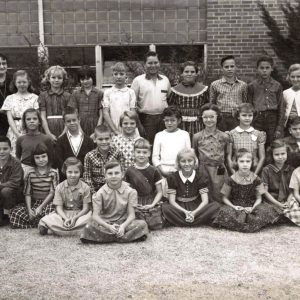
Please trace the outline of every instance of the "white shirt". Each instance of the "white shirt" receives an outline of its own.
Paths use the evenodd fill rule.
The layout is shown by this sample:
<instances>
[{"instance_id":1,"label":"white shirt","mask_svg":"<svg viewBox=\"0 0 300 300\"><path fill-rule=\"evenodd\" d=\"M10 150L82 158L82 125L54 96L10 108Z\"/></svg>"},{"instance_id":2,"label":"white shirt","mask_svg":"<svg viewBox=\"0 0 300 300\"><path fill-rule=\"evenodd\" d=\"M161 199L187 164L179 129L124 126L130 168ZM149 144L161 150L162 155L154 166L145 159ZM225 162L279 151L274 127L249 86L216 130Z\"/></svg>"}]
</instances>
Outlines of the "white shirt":
<instances>
[{"instance_id":1,"label":"white shirt","mask_svg":"<svg viewBox=\"0 0 300 300\"><path fill-rule=\"evenodd\" d=\"M146 78L146 74L143 74L136 77L133 81L131 87L134 91L136 95L137 101L137 107L139 112L147 114L154 115L161 114L166 107L168 106L167 101L167 97L170 92L171 87L168 79L166 76L159 74L159 78L155 80Z\"/></svg>"},{"instance_id":2,"label":"white shirt","mask_svg":"<svg viewBox=\"0 0 300 300\"><path fill-rule=\"evenodd\" d=\"M188 132L180 129L179 129L174 132L169 132L165 130L160 132L156 134L154 141L152 159L153 164L155 167L160 166L164 169L162 170L168 172L172 171L176 171L175 165L176 159L178 152L185 148L191 148L191 144L190 137Z\"/></svg>"},{"instance_id":3,"label":"white shirt","mask_svg":"<svg viewBox=\"0 0 300 300\"><path fill-rule=\"evenodd\" d=\"M70 145L75 156L77 156L80 150L82 143L83 139L83 135L80 131L78 135L72 135L68 130L67 132L67 136L70 143Z\"/></svg>"}]
</instances>

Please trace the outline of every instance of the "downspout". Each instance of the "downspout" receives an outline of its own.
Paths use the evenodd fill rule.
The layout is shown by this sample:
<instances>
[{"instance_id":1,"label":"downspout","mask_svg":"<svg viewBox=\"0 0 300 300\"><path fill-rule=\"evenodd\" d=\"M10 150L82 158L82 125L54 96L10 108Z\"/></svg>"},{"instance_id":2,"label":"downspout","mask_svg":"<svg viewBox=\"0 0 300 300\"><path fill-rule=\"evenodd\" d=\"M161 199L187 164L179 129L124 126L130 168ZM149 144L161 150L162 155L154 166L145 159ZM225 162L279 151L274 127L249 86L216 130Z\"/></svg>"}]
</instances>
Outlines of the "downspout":
<instances>
[{"instance_id":1,"label":"downspout","mask_svg":"<svg viewBox=\"0 0 300 300\"><path fill-rule=\"evenodd\" d=\"M43 8L43 0L38 0L38 15L39 33L39 37L38 54L39 63L43 64L47 64L48 62L48 49L45 45L44 28Z\"/></svg>"}]
</instances>

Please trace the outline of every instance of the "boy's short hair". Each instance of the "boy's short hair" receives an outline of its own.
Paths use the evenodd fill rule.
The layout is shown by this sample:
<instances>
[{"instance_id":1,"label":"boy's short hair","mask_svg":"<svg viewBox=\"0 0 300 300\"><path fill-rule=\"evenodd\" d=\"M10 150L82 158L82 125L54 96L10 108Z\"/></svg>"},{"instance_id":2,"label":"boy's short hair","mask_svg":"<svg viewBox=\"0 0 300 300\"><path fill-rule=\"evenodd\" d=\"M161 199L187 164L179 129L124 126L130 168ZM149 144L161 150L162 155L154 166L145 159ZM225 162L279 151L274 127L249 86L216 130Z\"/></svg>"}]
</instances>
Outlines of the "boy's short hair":
<instances>
[{"instance_id":1,"label":"boy's short hair","mask_svg":"<svg viewBox=\"0 0 300 300\"><path fill-rule=\"evenodd\" d=\"M87 78L92 78L94 84L95 80L95 72L87 65L83 65L78 71L78 79L80 80L89 79Z\"/></svg>"},{"instance_id":2,"label":"boy's short hair","mask_svg":"<svg viewBox=\"0 0 300 300\"><path fill-rule=\"evenodd\" d=\"M4 143L8 143L8 144L11 149L11 143L10 139L6 136L0 135L0 142Z\"/></svg>"},{"instance_id":3,"label":"boy's short hair","mask_svg":"<svg viewBox=\"0 0 300 300\"><path fill-rule=\"evenodd\" d=\"M65 116L71 114L76 114L79 119L78 111L77 109L73 107L68 106L64 109L63 114L63 119L65 122Z\"/></svg>"},{"instance_id":4,"label":"boy's short hair","mask_svg":"<svg viewBox=\"0 0 300 300\"><path fill-rule=\"evenodd\" d=\"M118 62L111 67L113 73L114 72L122 72L126 73L126 69L125 65L121 62Z\"/></svg>"},{"instance_id":5,"label":"boy's short hair","mask_svg":"<svg viewBox=\"0 0 300 300\"><path fill-rule=\"evenodd\" d=\"M175 106L170 106L166 108L165 108L162 115L162 118L175 116L178 119L182 119L182 115L179 109Z\"/></svg>"},{"instance_id":6,"label":"boy's short hair","mask_svg":"<svg viewBox=\"0 0 300 300\"><path fill-rule=\"evenodd\" d=\"M139 121L137 113L134 111L126 111L120 116L120 120L119 124L122 128L122 124L125 117L129 117L128 118L133 120L137 123L135 124L138 124L138 119Z\"/></svg>"},{"instance_id":7,"label":"boy's short hair","mask_svg":"<svg viewBox=\"0 0 300 300\"><path fill-rule=\"evenodd\" d=\"M107 125L103 124L96 126L94 130L94 134L96 135L98 133L107 133L111 134L111 130Z\"/></svg>"},{"instance_id":8,"label":"boy's short hair","mask_svg":"<svg viewBox=\"0 0 300 300\"><path fill-rule=\"evenodd\" d=\"M151 151L151 145L149 141L144 138L140 138L136 140L134 144L134 149L146 149Z\"/></svg>"},{"instance_id":9,"label":"boy's short hair","mask_svg":"<svg viewBox=\"0 0 300 300\"><path fill-rule=\"evenodd\" d=\"M78 166L79 169L80 171L81 176L83 173L83 167L82 163L78 158L74 157L70 157L68 158L67 158L64 162L62 166L62 169L61 170L64 175L66 175L66 171L69 166L79 165Z\"/></svg>"},{"instance_id":10,"label":"boy's short hair","mask_svg":"<svg viewBox=\"0 0 300 300\"><path fill-rule=\"evenodd\" d=\"M46 145L43 143L39 143L35 148L31 155L31 161L32 165L36 166L35 160L34 157L36 155L47 154L48 158L48 165L52 166L51 165L52 163L52 159L51 154L48 149Z\"/></svg>"},{"instance_id":11,"label":"boy's short hair","mask_svg":"<svg viewBox=\"0 0 300 300\"><path fill-rule=\"evenodd\" d=\"M263 56L262 56L257 59L256 65L258 68L261 62L266 62L270 63L270 64L273 68L274 64L274 61L272 57L265 55Z\"/></svg>"},{"instance_id":12,"label":"boy's short hair","mask_svg":"<svg viewBox=\"0 0 300 300\"><path fill-rule=\"evenodd\" d=\"M247 155L251 156L252 160L253 163L253 157L252 153L247 149L245 148L241 148L239 149L238 150L236 154L236 158L237 160L246 154L249 154Z\"/></svg>"},{"instance_id":13,"label":"boy's short hair","mask_svg":"<svg viewBox=\"0 0 300 300\"><path fill-rule=\"evenodd\" d=\"M296 117L295 117L289 120L288 123L288 128L292 128L290 127L298 125L300 124L300 117L298 116Z\"/></svg>"},{"instance_id":14,"label":"boy's short hair","mask_svg":"<svg viewBox=\"0 0 300 300\"><path fill-rule=\"evenodd\" d=\"M148 51L145 55L144 61L146 62L148 58L149 57L150 57L154 56L158 58L158 54L154 51Z\"/></svg>"},{"instance_id":15,"label":"boy's short hair","mask_svg":"<svg viewBox=\"0 0 300 300\"><path fill-rule=\"evenodd\" d=\"M110 169L114 168L118 166L120 166L120 167L122 171L121 163L117 160L112 160L108 162L107 162L104 167L105 171L105 172Z\"/></svg>"},{"instance_id":16,"label":"boy's short hair","mask_svg":"<svg viewBox=\"0 0 300 300\"><path fill-rule=\"evenodd\" d=\"M8 61L7 56L2 53L0 53L0 57L2 60L6 60L7 63Z\"/></svg>"},{"instance_id":17,"label":"boy's short hair","mask_svg":"<svg viewBox=\"0 0 300 300\"><path fill-rule=\"evenodd\" d=\"M255 117L255 113L256 113L254 106L250 103L241 103L236 110L234 114L234 116L237 120L241 112L251 112L253 113L253 117Z\"/></svg>"},{"instance_id":18,"label":"boy's short hair","mask_svg":"<svg viewBox=\"0 0 300 300\"><path fill-rule=\"evenodd\" d=\"M223 67L224 62L227 60L234 60L235 62L235 57L233 55L229 55L224 57L223 57L220 62L220 65Z\"/></svg>"}]
</instances>

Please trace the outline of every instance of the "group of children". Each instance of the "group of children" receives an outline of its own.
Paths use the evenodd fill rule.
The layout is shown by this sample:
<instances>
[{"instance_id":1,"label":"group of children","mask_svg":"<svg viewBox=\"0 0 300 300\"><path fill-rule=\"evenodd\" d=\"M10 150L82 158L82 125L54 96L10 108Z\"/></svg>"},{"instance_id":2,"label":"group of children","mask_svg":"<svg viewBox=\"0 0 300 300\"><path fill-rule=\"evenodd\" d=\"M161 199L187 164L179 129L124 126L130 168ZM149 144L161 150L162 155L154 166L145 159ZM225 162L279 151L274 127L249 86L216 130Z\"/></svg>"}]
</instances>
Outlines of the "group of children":
<instances>
[{"instance_id":1,"label":"group of children","mask_svg":"<svg viewBox=\"0 0 300 300\"><path fill-rule=\"evenodd\" d=\"M0 135L0 219L3 223L7 214L12 228L30 228L38 226L40 234L79 235L82 242L87 243L124 242L145 240L150 230L160 229L167 225L182 226L208 225L244 232L255 232L268 225L289 221L300 226L300 145L300 111L298 107L300 88L300 65L296 64L289 68L289 77L292 87L282 93L281 85L270 77L273 66L273 60L265 56L257 61L259 78L247 86L235 76L235 59L231 55L220 62L225 76L211 84L208 97L208 88L196 82L197 68L193 62L187 62L183 68L183 84L172 89L170 97L172 105L163 110L162 119L165 129L155 135L153 147L145 137L137 111L136 93L126 86L126 74L124 64L118 63L112 68L115 85L102 93L93 86L94 79L92 70L85 66L80 69L79 76L81 87L70 94L63 89L68 74L61 66L52 66L45 73L44 84L49 87L38 96L33 94L29 74L21 70L15 73L11 84L15 92L6 98L1 110L6 111L10 128L6 138ZM191 103L180 98L188 89L194 97ZM180 129L182 122L185 128L190 132ZM265 144L268 148L266 162ZM196 106L198 97L201 105ZM289 132L290 136L281 138Z\"/></svg>"}]
</instances>

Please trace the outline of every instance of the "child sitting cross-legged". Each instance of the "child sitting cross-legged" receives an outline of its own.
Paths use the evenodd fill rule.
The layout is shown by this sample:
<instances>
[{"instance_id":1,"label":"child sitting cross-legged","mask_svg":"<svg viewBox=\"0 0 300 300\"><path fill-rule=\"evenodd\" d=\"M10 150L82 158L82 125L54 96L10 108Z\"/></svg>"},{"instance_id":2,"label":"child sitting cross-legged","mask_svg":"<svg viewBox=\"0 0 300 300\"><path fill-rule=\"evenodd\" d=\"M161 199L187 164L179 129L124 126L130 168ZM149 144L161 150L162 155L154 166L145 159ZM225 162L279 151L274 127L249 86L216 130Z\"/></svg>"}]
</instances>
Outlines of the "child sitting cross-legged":
<instances>
[{"instance_id":1,"label":"child sitting cross-legged","mask_svg":"<svg viewBox=\"0 0 300 300\"><path fill-rule=\"evenodd\" d=\"M153 230L162 228L164 224L161 209L161 200L163 195L162 190L162 177L157 169L149 164L149 158L151 154L151 147L150 142L143 138L140 138L134 142L134 152L135 164L127 169L125 176L125 181L129 183L131 187L138 191L138 204L136 208L136 214L138 219L142 219L147 222L149 229Z\"/></svg>"},{"instance_id":2,"label":"child sitting cross-legged","mask_svg":"<svg viewBox=\"0 0 300 300\"><path fill-rule=\"evenodd\" d=\"M262 195L265 191L260 178L251 171L251 169L253 162L253 155L249 150L242 148L238 150L236 154L238 170L229 178L225 182L221 190L223 197L224 206L220 208L219 212L214 221L215 225L231 230L243 232L255 232L270 224L273 224L279 220L280 216L277 209L273 206L262 201Z\"/></svg>"},{"instance_id":3,"label":"child sitting cross-legged","mask_svg":"<svg viewBox=\"0 0 300 300\"><path fill-rule=\"evenodd\" d=\"M58 185L56 189L53 204L56 205L56 212L46 216L40 220L38 227L41 235L47 234L48 230L57 235L79 235L83 227L84 227L91 216L90 208L91 198L90 187L80 179L83 169L82 163L75 157L68 157L63 165L62 170L67 179Z\"/></svg>"},{"instance_id":4,"label":"child sitting cross-legged","mask_svg":"<svg viewBox=\"0 0 300 300\"><path fill-rule=\"evenodd\" d=\"M147 223L143 220L135 220L135 213L134 208L137 204L137 194L136 190L132 189L127 183L123 181L123 175L119 161L110 161L105 166L105 174L106 184L100 188L98 192L93 197L93 214L92 218L85 227L81 236L81 241L84 243L98 243L121 242L121 243L145 240L147 238L148 230Z\"/></svg>"},{"instance_id":5,"label":"child sitting cross-legged","mask_svg":"<svg viewBox=\"0 0 300 300\"><path fill-rule=\"evenodd\" d=\"M175 226L197 226L205 224L211 224L220 207L219 203L215 201L209 203L208 194L208 179L206 173L198 171L198 160L193 149L183 149L178 153L176 161L178 170L167 178L168 186L169 203L163 203L162 208L165 219L171 224Z\"/></svg>"}]
</instances>

